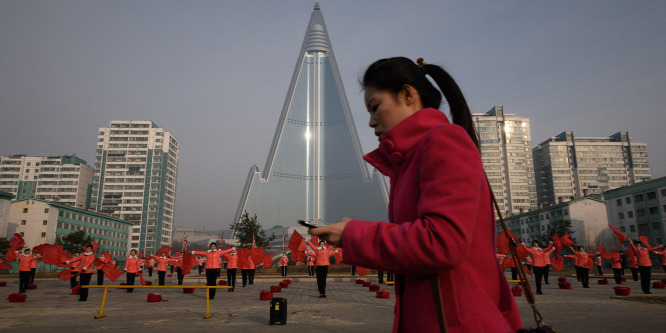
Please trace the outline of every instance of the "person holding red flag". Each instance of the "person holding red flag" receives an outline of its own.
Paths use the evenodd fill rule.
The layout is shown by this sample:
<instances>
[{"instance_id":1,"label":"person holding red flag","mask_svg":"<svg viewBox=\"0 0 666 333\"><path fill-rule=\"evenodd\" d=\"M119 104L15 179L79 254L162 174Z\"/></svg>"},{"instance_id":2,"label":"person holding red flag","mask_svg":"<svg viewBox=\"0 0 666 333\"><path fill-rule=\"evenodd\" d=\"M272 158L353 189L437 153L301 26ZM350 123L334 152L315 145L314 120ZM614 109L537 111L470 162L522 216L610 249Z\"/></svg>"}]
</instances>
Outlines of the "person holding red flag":
<instances>
[{"instance_id":1,"label":"person holding red flag","mask_svg":"<svg viewBox=\"0 0 666 333\"><path fill-rule=\"evenodd\" d=\"M167 265L169 263L175 263L179 261L177 259L173 259L168 257L166 251L162 251L159 258L153 254L151 259L155 260L157 264L158 278L158 282L159 286L165 286L165 280Z\"/></svg>"},{"instance_id":2,"label":"person holding red flag","mask_svg":"<svg viewBox=\"0 0 666 333\"><path fill-rule=\"evenodd\" d=\"M652 252L664 248L664 245L661 245L649 248L641 246L643 245L641 241L635 241L632 245L631 241L627 239L625 242L629 244L629 246L633 251L637 259L638 271L640 275L641 285L642 291L646 294L651 294L650 290L651 276L651 271L652 263L649 256L649 252Z\"/></svg>"},{"instance_id":3,"label":"person holding red flag","mask_svg":"<svg viewBox=\"0 0 666 333\"><path fill-rule=\"evenodd\" d=\"M289 259L288 258L285 251L283 254L281 258L279 263L281 270L281 275L282 277L286 277L287 275L287 268Z\"/></svg>"},{"instance_id":4,"label":"person holding red flag","mask_svg":"<svg viewBox=\"0 0 666 333\"><path fill-rule=\"evenodd\" d=\"M319 240L319 247L316 247L312 242L308 240L307 243L310 247L314 253L310 253L315 255L315 259L316 271L318 290L320 294L319 298L326 298L326 282L328 270L330 263L329 257L334 256L334 247L330 246L326 246L326 242L323 240Z\"/></svg>"},{"instance_id":5,"label":"person holding red flag","mask_svg":"<svg viewBox=\"0 0 666 333\"><path fill-rule=\"evenodd\" d=\"M666 273L666 251L655 251L654 253L660 256L661 256L661 263L662 267Z\"/></svg>"},{"instance_id":6,"label":"person holding red flag","mask_svg":"<svg viewBox=\"0 0 666 333\"><path fill-rule=\"evenodd\" d=\"M32 261L30 268L31 266L30 282L28 283L33 284L34 284L35 275L36 275L37 264L40 259L40 255L34 252L34 249L32 255L38 259Z\"/></svg>"},{"instance_id":7,"label":"person holding red flag","mask_svg":"<svg viewBox=\"0 0 666 333\"><path fill-rule=\"evenodd\" d=\"M569 247L570 249L578 259L580 270L580 277L583 288L589 288L589 273L590 265L589 267L590 258L595 257L600 254L592 254L586 253L583 246L579 246L579 251L574 251L573 247Z\"/></svg>"},{"instance_id":8,"label":"person holding red flag","mask_svg":"<svg viewBox=\"0 0 666 333\"><path fill-rule=\"evenodd\" d=\"M546 263L547 258L555 249L553 246L553 242L551 241L546 249L541 249L539 242L535 240L532 243L532 247L528 248L523 242L521 245L533 258L533 269L535 277L536 283L536 290L537 294L542 295L541 284L542 278L544 274L544 271L548 269L547 262Z\"/></svg>"},{"instance_id":9,"label":"person holding red flag","mask_svg":"<svg viewBox=\"0 0 666 333\"><path fill-rule=\"evenodd\" d=\"M236 276L238 265L238 258L236 248L232 246L231 252L223 256L227 264L226 266L227 276L227 284L233 288L229 289L228 288L228 292L233 292L235 288Z\"/></svg>"},{"instance_id":10,"label":"person holding red flag","mask_svg":"<svg viewBox=\"0 0 666 333\"><path fill-rule=\"evenodd\" d=\"M84 249L85 252L81 255L74 258L65 262L68 264L80 263L81 270L79 274L80 276L80 285L85 286L89 285L94 269L94 263L96 258L93 252L94 248L92 244L87 244ZM81 288L79 293L80 297L79 301L87 301L88 295L88 288Z\"/></svg>"},{"instance_id":11,"label":"person holding red flag","mask_svg":"<svg viewBox=\"0 0 666 333\"><path fill-rule=\"evenodd\" d=\"M142 269L140 265L140 259L137 255L136 250L132 249L129 256L127 257L124 270L126 273L127 285L134 285L136 274L141 272ZM133 288L128 288L126 293L133 293Z\"/></svg>"},{"instance_id":12,"label":"person holding red flag","mask_svg":"<svg viewBox=\"0 0 666 333\"><path fill-rule=\"evenodd\" d=\"M305 252L306 256L306 263L308 270L308 275L310 276L314 276L315 272L315 254L311 252L306 252L308 251Z\"/></svg>"},{"instance_id":13,"label":"person holding red flag","mask_svg":"<svg viewBox=\"0 0 666 333\"><path fill-rule=\"evenodd\" d=\"M613 251L610 255L611 267L613 271L614 277L616 284L623 284L621 283L622 271L622 265L621 261L622 261L620 253Z\"/></svg>"},{"instance_id":14,"label":"person holding red flag","mask_svg":"<svg viewBox=\"0 0 666 333\"><path fill-rule=\"evenodd\" d=\"M150 277L152 277L153 267L154 267L156 263L154 258L152 257L155 255L150 255L148 256L147 265L149 276Z\"/></svg>"},{"instance_id":15,"label":"person holding red flag","mask_svg":"<svg viewBox=\"0 0 666 333\"><path fill-rule=\"evenodd\" d=\"M97 271L97 285L103 285L104 281L104 273L103 268L106 263L108 263L108 261L105 257L105 253L103 253L96 259L99 259L99 264L95 267Z\"/></svg>"},{"instance_id":16,"label":"person holding red flag","mask_svg":"<svg viewBox=\"0 0 666 333\"><path fill-rule=\"evenodd\" d=\"M212 242L209 246L209 251L191 251L192 255L201 255L206 257L206 272L207 286L215 286L219 268L220 270L220 257L228 253L232 252L232 249L224 250L218 250L216 242ZM209 289L209 298L214 300L216 293L216 288Z\"/></svg>"},{"instance_id":17,"label":"person holding red flag","mask_svg":"<svg viewBox=\"0 0 666 333\"><path fill-rule=\"evenodd\" d=\"M32 262L36 262L39 258L31 255L31 251L28 247L22 254L17 249L14 253L15 260L19 260L19 293L25 293L28 285L30 281L31 271L31 266Z\"/></svg>"}]
</instances>

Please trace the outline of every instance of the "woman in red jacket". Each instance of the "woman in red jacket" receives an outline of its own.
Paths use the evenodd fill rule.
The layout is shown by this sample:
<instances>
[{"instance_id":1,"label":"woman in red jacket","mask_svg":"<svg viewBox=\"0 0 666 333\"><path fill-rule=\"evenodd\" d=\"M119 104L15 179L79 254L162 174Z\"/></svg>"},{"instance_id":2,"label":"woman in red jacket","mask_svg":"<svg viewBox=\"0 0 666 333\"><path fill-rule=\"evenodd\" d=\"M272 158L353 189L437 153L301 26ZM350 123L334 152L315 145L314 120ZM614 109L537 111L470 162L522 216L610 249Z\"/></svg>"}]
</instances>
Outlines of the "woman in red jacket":
<instances>
[{"instance_id":1,"label":"woman in red jacket","mask_svg":"<svg viewBox=\"0 0 666 333\"><path fill-rule=\"evenodd\" d=\"M287 268L289 259L288 258L286 255L286 252L283 252L283 254L281 258L279 263L281 270L281 275L282 277L286 277L287 275Z\"/></svg>"},{"instance_id":2,"label":"woman in red jacket","mask_svg":"<svg viewBox=\"0 0 666 333\"><path fill-rule=\"evenodd\" d=\"M218 271L221 266L219 261L220 257L228 253L232 252L232 249L224 250L218 250L215 242L211 242L209 246L209 251L192 251L191 253L194 255L201 255L206 257L206 272L207 286L216 286ZM214 300L216 293L216 288L209 289L209 298Z\"/></svg>"},{"instance_id":3,"label":"woman in red jacket","mask_svg":"<svg viewBox=\"0 0 666 333\"><path fill-rule=\"evenodd\" d=\"M137 273L141 272L140 260L136 253L134 249L130 251L130 254L126 260L124 271L126 272L127 285L134 285L135 277ZM126 293L133 293L133 288L128 288Z\"/></svg>"},{"instance_id":4,"label":"woman in red jacket","mask_svg":"<svg viewBox=\"0 0 666 333\"><path fill-rule=\"evenodd\" d=\"M649 256L649 252L652 252L660 249L665 246L660 245L655 247L649 248L643 247L641 241L636 241L632 244L629 240L626 240L634 252L637 259L638 270L640 274L641 283L642 291L646 294L651 294L650 290L651 276L651 271L652 263Z\"/></svg>"},{"instance_id":5,"label":"woman in red jacket","mask_svg":"<svg viewBox=\"0 0 666 333\"><path fill-rule=\"evenodd\" d=\"M19 262L19 293L25 293L28 285L30 281L31 269L31 264L39 259L39 258L31 255L31 250L27 247L21 255L19 251L15 251L16 255L16 258Z\"/></svg>"},{"instance_id":6,"label":"woman in red jacket","mask_svg":"<svg viewBox=\"0 0 666 333\"><path fill-rule=\"evenodd\" d=\"M532 256L533 260L533 264L532 264L535 277L536 285L536 293L542 295L541 284L542 278L544 274L544 271L548 269L547 262L547 257L554 251L553 242L550 242L548 248L544 249L540 248L539 242L535 240L532 243L532 247L528 247L523 243L521 244L524 249Z\"/></svg>"},{"instance_id":7,"label":"woman in red jacket","mask_svg":"<svg viewBox=\"0 0 666 333\"><path fill-rule=\"evenodd\" d=\"M666 251L662 251L658 252L656 250L654 253L661 256L661 261L662 267L666 273Z\"/></svg>"},{"instance_id":8,"label":"woman in red jacket","mask_svg":"<svg viewBox=\"0 0 666 333\"><path fill-rule=\"evenodd\" d=\"M621 277L622 277L621 273L622 269L621 262L622 261L620 253L616 252L612 252L610 257L611 263L611 267L613 271L616 284L621 284Z\"/></svg>"},{"instance_id":9,"label":"woman in red jacket","mask_svg":"<svg viewBox=\"0 0 666 333\"><path fill-rule=\"evenodd\" d=\"M319 247L316 247L312 242L308 240L307 243L312 249L311 256L313 253L315 257L315 261L318 290L320 294L319 298L325 298L326 296L325 289L326 291L326 282L328 270L330 263L329 257L336 255L333 251L334 248L331 246L326 246L325 241L321 240L319 242Z\"/></svg>"},{"instance_id":10,"label":"woman in red jacket","mask_svg":"<svg viewBox=\"0 0 666 333\"><path fill-rule=\"evenodd\" d=\"M72 288L76 287L76 283L77 277L81 267L79 263L75 263L70 265L70 271L73 275L70 279L70 287ZM79 257L80 253L79 252L75 253L74 258Z\"/></svg>"},{"instance_id":11,"label":"woman in red jacket","mask_svg":"<svg viewBox=\"0 0 666 333\"><path fill-rule=\"evenodd\" d=\"M165 286L165 279L167 267L167 264L179 262L177 261L179 260L168 257L166 252L162 251L159 258L153 254L151 260L155 260L157 264L158 278L158 282L159 286Z\"/></svg>"},{"instance_id":12,"label":"woman in red jacket","mask_svg":"<svg viewBox=\"0 0 666 333\"><path fill-rule=\"evenodd\" d=\"M103 263L100 265L96 265L97 275L97 285L103 285L104 281L104 278L103 267L108 261L105 257L103 253L97 258Z\"/></svg>"},{"instance_id":13,"label":"woman in red jacket","mask_svg":"<svg viewBox=\"0 0 666 333\"><path fill-rule=\"evenodd\" d=\"M32 261L30 268L31 266L30 284L34 284L34 279L36 274L37 264L40 259L40 255L36 253L33 250L32 254L33 256L37 258L37 259Z\"/></svg>"},{"instance_id":14,"label":"woman in red jacket","mask_svg":"<svg viewBox=\"0 0 666 333\"><path fill-rule=\"evenodd\" d=\"M580 270L580 277L583 288L589 288L589 270L591 267L589 266L590 258L597 256L599 254L592 254L586 253L583 246L579 246L579 252L575 251L571 246L570 249L578 259Z\"/></svg>"},{"instance_id":15,"label":"woman in red jacket","mask_svg":"<svg viewBox=\"0 0 666 333\"><path fill-rule=\"evenodd\" d=\"M431 332L440 328L431 285L440 286L449 332L514 332L522 327L521 319L505 278L494 256L495 248L496 226L488 182L485 176L471 114L462 93L450 75L440 67L420 61L418 65L407 58L397 57L376 61L366 70L362 83L365 93L365 104L370 116L369 125L380 139L379 148L365 156L365 160L390 178L389 223L381 223L344 218L336 223L308 231L344 249L344 263L396 273L396 302L394 332ZM444 94L455 124L451 124L444 113L436 109L441 105L441 94L425 75L430 76Z\"/></svg>"},{"instance_id":16,"label":"woman in red jacket","mask_svg":"<svg viewBox=\"0 0 666 333\"><path fill-rule=\"evenodd\" d=\"M238 258L235 246L231 250L231 252L223 256L225 261L227 262L226 268L227 272L227 279L228 285L232 287L231 289L228 289L228 292L233 292L235 288L236 276L238 265Z\"/></svg>"},{"instance_id":17,"label":"woman in red jacket","mask_svg":"<svg viewBox=\"0 0 666 333\"><path fill-rule=\"evenodd\" d=\"M633 281L638 281L638 257L635 255L633 255L629 260L629 267L632 273L632 277Z\"/></svg>"},{"instance_id":18,"label":"woman in red jacket","mask_svg":"<svg viewBox=\"0 0 666 333\"><path fill-rule=\"evenodd\" d=\"M310 276L314 276L315 272L314 273L315 267L315 257L314 253L306 251L305 250L306 258L306 263L308 270L308 275Z\"/></svg>"},{"instance_id":19,"label":"woman in red jacket","mask_svg":"<svg viewBox=\"0 0 666 333\"><path fill-rule=\"evenodd\" d=\"M94 271L94 262L96 258L93 252L93 246L89 244L85 246L85 252L81 255L77 257L70 260L66 261L66 264L70 264L79 263L81 268L79 275L80 275L80 285L85 286L89 285L92 275ZM88 288L80 288L79 293L80 297L79 301L87 301L88 295Z\"/></svg>"}]
</instances>

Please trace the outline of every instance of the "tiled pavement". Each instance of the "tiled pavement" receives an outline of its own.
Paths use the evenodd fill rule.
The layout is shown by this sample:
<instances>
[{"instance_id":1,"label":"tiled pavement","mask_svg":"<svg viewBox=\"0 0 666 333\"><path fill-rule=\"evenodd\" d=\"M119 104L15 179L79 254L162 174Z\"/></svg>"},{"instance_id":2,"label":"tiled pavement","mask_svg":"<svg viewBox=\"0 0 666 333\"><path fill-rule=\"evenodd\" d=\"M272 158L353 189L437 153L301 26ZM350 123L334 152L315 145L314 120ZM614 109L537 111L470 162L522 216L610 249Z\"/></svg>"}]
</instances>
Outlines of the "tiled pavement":
<instances>
[{"instance_id":1,"label":"tiled pavement","mask_svg":"<svg viewBox=\"0 0 666 333\"><path fill-rule=\"evenodd\" d=\"M234 293L219 289L215 300L211 300L211 319L203 319L205 312L205 291L197 289L194 294L183 294L180 289L135 289L134 294L125 294L122 289L110 289L104 311L106 318L93 319L99 313L103 290L92 289L87 302L78 302L78 296L69 295L68 283L55 279L36 279L38 288L29 291L26 303L9 303L5 298L18 290L15 276L2 274L0 280L9 282L7 287L0 287L0 332L83 332L103 330L109 332L157 331L162 332L208 331L265 332L269 331L292 332L389 332L392 325L394 297L392 287L381 285L391 292L391 299L377 299L375 293L353 282L353 278L333 277L328 281L327 298L319 299L315 279L291 276L293 283L275 296L288 298L288 314L287 325L268 326L269 302L259 300L259 292L281 281L281 277L258 277L253 286L240 287L240 278ZM597 285L597 278L591 278L589 290L581 288L574 278L569 277L573 290L559 290L554 282L543 287L544 295L536 295L537 304L547 322L554 325L561 332L603 331L608 332L664 331L666 324L666 303L654 304L610 298L614 284ZM524 297L516 297L524 322L533 327L532 315ZM146 295L151 292L161 294L168 302L146 303ZM631 287L633 296L640 289L637 281L629 281L623 285ZM203 285L205 281L199 278L188 278L184 284ZM654 296L666 297L666 289L653 289ZM656 274L655 279L665 278ZM551 276L553 282L558 276Z\"/></svg>"}]
</instances>

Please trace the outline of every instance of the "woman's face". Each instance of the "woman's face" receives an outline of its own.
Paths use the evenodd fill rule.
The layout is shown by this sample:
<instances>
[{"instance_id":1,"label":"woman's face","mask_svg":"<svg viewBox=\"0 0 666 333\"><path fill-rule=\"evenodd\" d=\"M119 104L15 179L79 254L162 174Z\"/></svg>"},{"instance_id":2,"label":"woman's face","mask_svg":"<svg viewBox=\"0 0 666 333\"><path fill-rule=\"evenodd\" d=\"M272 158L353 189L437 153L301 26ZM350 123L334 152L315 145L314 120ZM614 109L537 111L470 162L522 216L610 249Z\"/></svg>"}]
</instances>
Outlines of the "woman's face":
<instances>
[{"instance_id":1,"label":"woman's face","mask_svg":"<svg viewBox=\"0 0 666 333\"><path fill-rule=\"evenodd\" d=\"M136 251L135 250L131 250L130 255L135 256L136 255Z\"/></svg>"},{"instance_id":2,"label":"woman's face","mask_svg":"<svg viewBox=\"0 0 666 333\"><path fill-rule=\"evenodd\" d=\"M422 105L419 97L418 103L414 103L415 94L418 96L415 89L406 85L404 89L396 95L388 90L381 90L372 86L366 87L364 99L366 107L370 115L369 127L373 128L376 136L381 140L386 133L388 131L396 125L422 108Z\"/></svg>"},{"instance_id":3,"label":"woman's face","mask_svg":"<svg viewBox=\"0 0 666 333\"><path fill-rule=\"evenodd\" d=\"M211 250L215 250L217 248L216 245L217 244L211 244L210 247Z\"/></svg>"}]
</instances>

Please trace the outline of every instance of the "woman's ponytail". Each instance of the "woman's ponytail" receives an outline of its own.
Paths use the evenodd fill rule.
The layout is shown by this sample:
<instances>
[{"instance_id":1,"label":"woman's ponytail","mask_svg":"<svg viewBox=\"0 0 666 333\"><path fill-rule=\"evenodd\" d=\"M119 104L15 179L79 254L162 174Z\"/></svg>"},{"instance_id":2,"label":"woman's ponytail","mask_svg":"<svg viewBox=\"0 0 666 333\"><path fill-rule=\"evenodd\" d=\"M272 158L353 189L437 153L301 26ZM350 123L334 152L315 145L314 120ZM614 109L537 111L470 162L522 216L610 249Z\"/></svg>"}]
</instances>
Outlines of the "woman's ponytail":
<instances>
[{"instance_id":1,"label":"woman's ponytail","mask_svg":"<svg viewBox=\"0 0 666 333\"><path fill-rule=\"evenodd\" d=\"M479 144L477 134L474 125L472 116L467 103L462 92L457 84L449 74L442 68L438 66L429 64L423 64L423 67L427 75L431 76L436 83L443 94L449 105L453 123L463 127L470 137L478 150Z\"/></svg>"}]
</instances>

